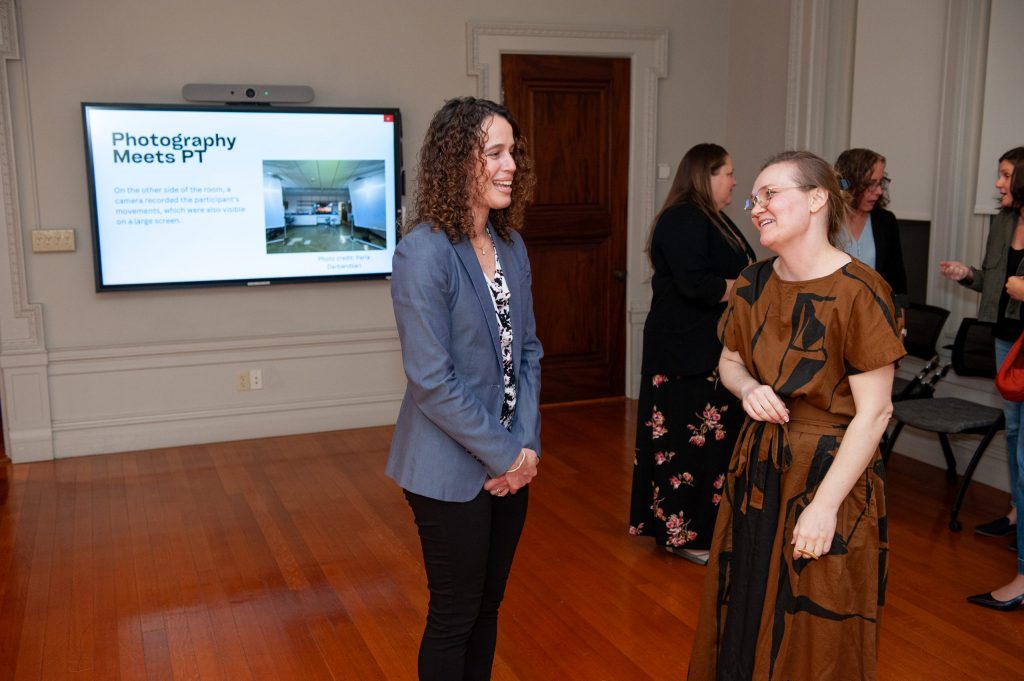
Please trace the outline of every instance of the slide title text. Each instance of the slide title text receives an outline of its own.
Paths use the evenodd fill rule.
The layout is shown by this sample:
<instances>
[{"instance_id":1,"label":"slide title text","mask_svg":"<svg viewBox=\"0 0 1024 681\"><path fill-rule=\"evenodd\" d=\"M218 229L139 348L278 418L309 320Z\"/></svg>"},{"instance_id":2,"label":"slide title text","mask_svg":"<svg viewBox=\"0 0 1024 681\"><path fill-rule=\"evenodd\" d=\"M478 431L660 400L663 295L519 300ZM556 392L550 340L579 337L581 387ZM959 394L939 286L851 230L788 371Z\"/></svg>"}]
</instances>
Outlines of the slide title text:
<instances>
[{"instance_id":1,"label":"slide title text","mask_svg":"<svg viewBox=\"0 0 1024 681\"><path fill-rule=\"evenodd\" d=\"M225 149L230 152L234 149L237 138L218 134L210 136L198 136L181 133L173 135L136 135L126 132L113 132L112 136L114 163L155 163L164 164L197 162L202 163L207 152L211 149ZM155 151L133 151L137 149L152 149Z\"/></svg>"}]
</instances>

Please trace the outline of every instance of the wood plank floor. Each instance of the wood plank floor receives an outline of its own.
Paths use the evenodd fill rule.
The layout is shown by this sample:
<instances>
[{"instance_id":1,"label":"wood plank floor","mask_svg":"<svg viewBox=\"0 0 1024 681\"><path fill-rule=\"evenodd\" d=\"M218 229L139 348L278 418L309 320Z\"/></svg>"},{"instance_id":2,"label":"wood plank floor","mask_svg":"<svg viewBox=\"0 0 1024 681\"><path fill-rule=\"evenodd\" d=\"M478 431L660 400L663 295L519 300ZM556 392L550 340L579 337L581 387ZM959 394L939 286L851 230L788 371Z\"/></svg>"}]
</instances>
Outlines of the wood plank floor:
<instances>
[{"instance_id":1,"label":"wood plank floor","mask_svg":"<svg viewBox=\"0 0 1024 681\"><path fill-rule=\"evenodd\" d=\"M329 680L412 680L427 591L412 516L399 490L382 475L391 429L383 427L7 466L0 471L0 680ZM655 549L651 540L627 535L635 402L611 401L544 408L544 461L532 491L530 515L503 609L494 678L499 681L683 679L689 657L704 569ZM945 528L952 491L939 470L895 455L890 472L891 573L882 633L881 680L1024 679L1024 612L996 613L964 603L965 595L994 588L1011 578L1015 561L1006 540L951 533ZM1005 510L1009 495L976 485L966 500L962 519L968 528Z\"/></svg>"}]
</instances>

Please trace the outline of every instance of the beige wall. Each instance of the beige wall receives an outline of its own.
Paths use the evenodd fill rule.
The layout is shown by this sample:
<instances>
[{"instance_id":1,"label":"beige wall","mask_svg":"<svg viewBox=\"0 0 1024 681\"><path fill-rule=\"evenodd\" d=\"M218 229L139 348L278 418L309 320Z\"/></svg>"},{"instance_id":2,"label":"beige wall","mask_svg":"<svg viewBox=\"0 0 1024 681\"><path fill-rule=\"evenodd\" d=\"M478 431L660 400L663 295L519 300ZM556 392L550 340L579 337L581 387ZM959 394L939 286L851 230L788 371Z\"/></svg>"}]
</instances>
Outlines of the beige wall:
<instances>
[{"instance_id":1,"label":"beige wall","mask_svg":"<svg viewBox=\"0 0 1024 681\"><path fill-rule=\"evenodd\" d=\"M445 97L475 92L475 80L466 74L465 20L482 16L513 21L578 22L585 7L587 23L618 25L659 25L674 12L675 2L646 2L647 12L639 17L629 3L520 3L513 8L502 2L447 3L207 2L156 3L110 0L86 3L36 0L22 5L25 91L15 91L15 104L30 110L32 155L19 161L38 183L23 186L22 206L38 206L38 216L26 215L26 226L75 226L82 247L72 256L31 256L27 263L30 298L46 305L47 346L53 349L214 338L387 327L393 325L385 282L281 287L267 290L211 289L181 292L98 295L92 291L89 225L78 102L83 101L180 101L180 87L187 82L238 82L305 83L316 89L316 105L392 105L402 108L405 126L405 160L411 176L412 160L430 115ZM677 12L671 68L677 84L666 88L664 105L681 101L676 92L707 89L705 67L694 78L683 65L699 59L696 41L708 41L704 34L725 33L713 2L690 2L693 12ZM686 106L686 115L667 119L665 147L686 127L716 130L724 96L711 90L700 107Z\"/></svg>"},{"instance_id":2,"label":"beige wall","mask_svg":"<svg viewBox=\"0 0 1024 681\"><path fill-rule=\"evenodd\" d=\"M181 86L189 82L253 82L312 85L324 106L396 105L403 111L409 191L414 188L413 158L431 112L447 97L479 92L475 76L468 75L467 22L523 24L617 32L625 44L664 31L668 55L644 58L659 65L651 103L634 83L634 133L649 130L651 151L640 162L633 148L630 178L652 178L655 163L674 168L687 148L701 141L719 141L734 155L738 184L730 214L759 248L741 204L763 159L795 140L822 140L821 154L845 140L882 149L898 182L893 208L905 218L927 213L935 189L914 172L934 161L929 141L940 128L941 113L932 101L943 87L943 32L959 30L945 23L985 10L985 0L970 0L959 12L926 12L928 1L796 0L771 4L752 0L611 0L607 2L528 0L513 6L488 0L425 4L401 2L351 3L306 0L284 3L214 0L161 3L145 1L0 0L0 53L9 59L0 84L9 96L7 156L0 210L0 312L0 367L6 446L16 461L377 424L392 422L405 384L386 282L95 294L79 102L179 102ZM664 198L669 182L646 179L630 199L630 265L628 293L631 372L627 384L635 391L639 335L650 298L640 247L649 225L637 216L652 213ZM33 254L25 245L32 228L73 227L79 240L75 253ZM264 391L237 392L234 378L251 367L263 369ZM1006 464L987 456L978 477L1000 486ZM555 51L577 52L573 41L555 42ZM921 458L929 459L932 444L920 442Z\"/></svg>"},{"instance_id":3,"label":"beige wall","mask_svg":"<svg viewBox=\"0 0 1024 681\"><path fill-rule=\"evenodd\" d=\"M20 59L8 63L22 243L34 228L71 227L77 231L76 253L34 254L23 247L27 301L41 304L54 455L61 456L391 422L404 386L386 281L292 285L257 289L219 288L95 294L79 102L180 102L181 85L191 82L252 82L312 85L318 106L398 106L404 114L404 158L413 190L413 158L430 115L446 97L476 93L476 79L467 74L467 21L508 22L580 27L668 30L667 75L658 81L654 160L674 167L687 147L704 140L724 141L738 161L741 190L752 181L755 161L780 147L785 113L784 91L752 75L756 66L771 63L780 83L785 81L787 11L767 11L748 0L728 4L713 0L526 1L513 5L486 0L422 4L384 0L372 4L302 0L289 3L212 0L165 3L113 0L73 3L62 0L34 0L20 4ZM235 374L249 368L263 369L265 390L242 393L235 390ZM639 272L632 272L631 305L642 309L649 294ZM753 30L747 19L751 11L782 32L772 36ZM632 245L648 225L630 224ZM654 187L655 203L664 199L667 182ZM755 106L748 97L760 82Z\"/></svg>"},{"instance_id":4,"label":"beige wall","mask_svg":"<svg viewBox=\"0 0 1024 681\"><path fill-rule=\"evenodd\" d=\"M733 158L737 183L732 204L726 211L744 232L757 252L763 256L769 252L760 246L756 232L743 208L745 197L752 193L753 183L764 160L786 147L786 126L790 14L780 10L780 4L751 0L736 0L732 5L729 28L729 57L726 146Z\"/></svg>"},{"instance_id":5,"label":"beige wall","mask_svg":"<svg viewBox=\"0 0 1024 681\"><path fill-rule=\"evenodd\" d=\"M1024 127L1021 123L1021 114L1024 109L1024 90L1021 86L1020 69L1024 61L1024 42L1021 38L1021 31L1024 26L1024 4L1018 0L992 0L985 80L985 98L981 145L978 162L980 169L976 189L975 212L985 214L997 213L998 197L994 186L998 158L1010 149L1024 144Z\"/></svg>"},{"instance_id":6,"label":"beige wall","mask_svg":"<svg viewBox=\"0 0 1024 681\"><path fill-rule=\"evenodd\" d=\"M933 211L935 174L941 112L943 48L947 17L935 0L858 0L850 146L872 148L887 157L887 172L894 180L890 209L901 219L931 220Z\"/></svg>"}]
</instances>

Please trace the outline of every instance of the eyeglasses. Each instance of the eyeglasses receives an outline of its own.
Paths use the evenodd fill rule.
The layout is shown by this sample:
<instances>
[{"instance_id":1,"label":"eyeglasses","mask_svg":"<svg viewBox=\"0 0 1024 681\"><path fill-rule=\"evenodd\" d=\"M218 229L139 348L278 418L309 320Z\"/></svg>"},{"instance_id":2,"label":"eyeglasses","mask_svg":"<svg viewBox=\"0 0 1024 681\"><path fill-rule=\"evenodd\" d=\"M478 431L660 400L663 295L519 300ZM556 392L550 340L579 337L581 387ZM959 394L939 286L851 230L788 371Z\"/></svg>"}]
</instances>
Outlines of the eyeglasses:
<instances>
[{"instance_id":1,"label":"eyeglasses","mask_svg":"<svg viewBox=\"0 0 1024 681\"><path fill-rule=\"evenodd\" d=\"M753 209L755 204L765 209L775 195L783 191L794 189L807 190L815 188L816 185L800 185L798 186L767 188L763 188L756 193L751 195L745 202L744 210L749 211Z\"/></svg>"},{"instance_id":2,"label":"eyeglasses","mask_svg":"<svg viewBox=\"0 0 1024 681\"><path fill-rule=\"evenodd\" d=\"M884 191L887 191L891 183L891 178L885 176L877 181L870 182L865 185L865 189L868 191L872 191L876 190L880 188Z\"/></svg>"}]
</instances>

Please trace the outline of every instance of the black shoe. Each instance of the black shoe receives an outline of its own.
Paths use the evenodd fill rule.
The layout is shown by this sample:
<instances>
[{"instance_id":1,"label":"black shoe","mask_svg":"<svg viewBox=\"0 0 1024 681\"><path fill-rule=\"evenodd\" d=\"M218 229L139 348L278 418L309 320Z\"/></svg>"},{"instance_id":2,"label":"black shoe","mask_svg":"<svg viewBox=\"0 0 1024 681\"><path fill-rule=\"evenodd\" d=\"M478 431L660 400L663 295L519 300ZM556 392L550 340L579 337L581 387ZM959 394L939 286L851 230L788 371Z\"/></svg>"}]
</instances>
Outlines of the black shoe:
<instances>
[{"instance_id":1,"label":"black shoe","mask_svg":"<svg viewBox=\"0 0 1024 681\"><path fill-rule=\"evenodd\" d=\"M1010 534L1016 532L1016 523L1010 523L1008 518L1004 516L994 520L975 526L975 533L983 536L998 537Z\"/></svg>"},{"instance_id":2,"label":"black shoe","mask_svg":"<svg viewBox=\"0 0 1024 681\"><path fill-rule=\"evenodd\" d=\"M707 565L709 558L709 552L706 550L694 550L665 545L665 547L668 552L701 566Z\"/></svg>"},{"instance_id":3,"label":"black shoe","mask_svg":"<svg viewBox=\"0 0 1024 681\"><path fill-rule=\"evenodd\" d=\"M975 595L967 597L967 601L973 604L992 609L1002 611L1012 611L1024 607L1024 593L1010 599L1004 601L998 600L993 597L991 592L988 593Z\"/></svg>"},{"instance_id":4,"label":"black shoe","mask_svg":"<svg viewBox=\"0 0 1024 681\"><path fill-rule=\"evenodd\" d=\"M1008 546L1009 551L1018 552L1018 546L1017 537L1018 536L1014 535L1011 540Z\"/></svg>"}]
</instances>

